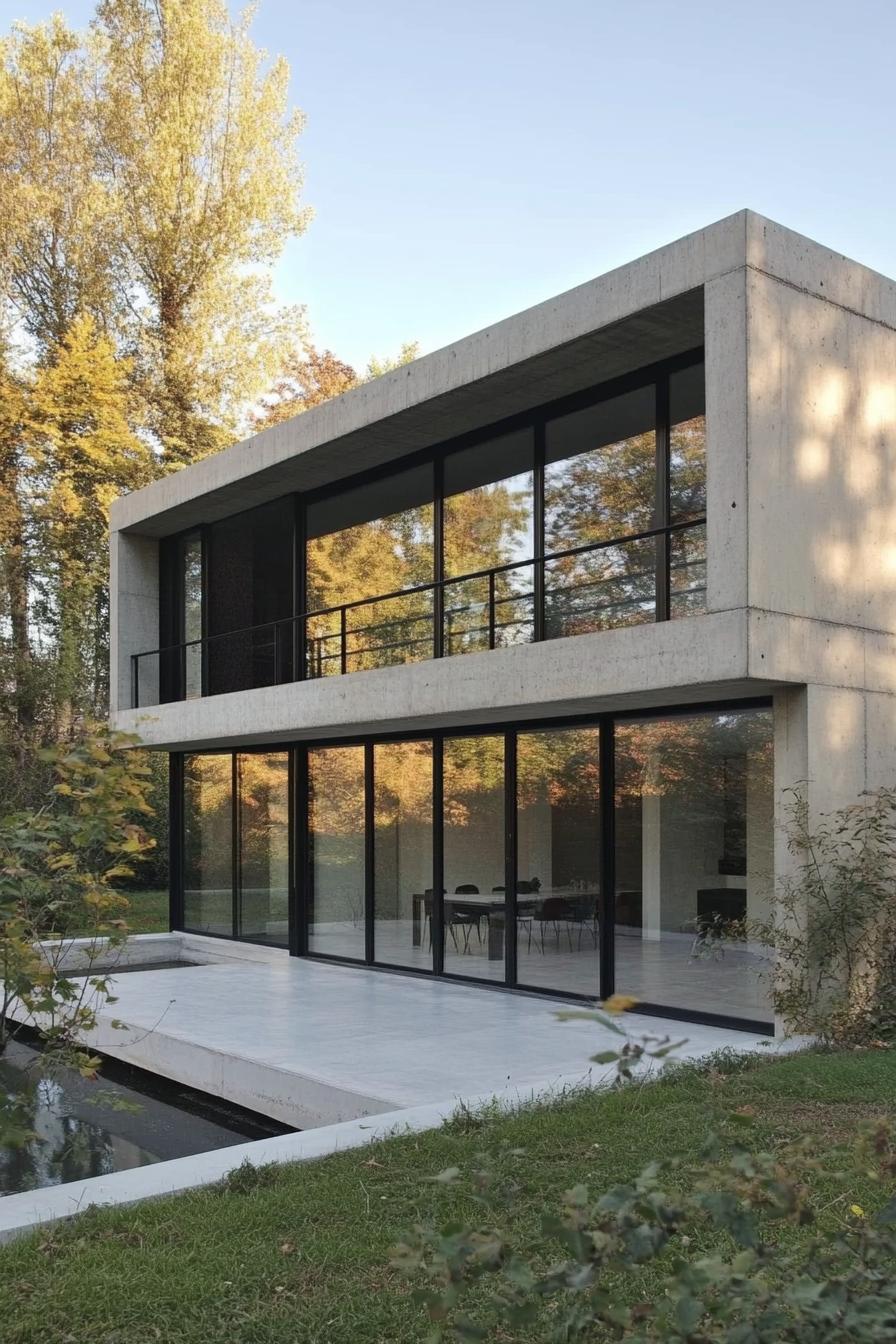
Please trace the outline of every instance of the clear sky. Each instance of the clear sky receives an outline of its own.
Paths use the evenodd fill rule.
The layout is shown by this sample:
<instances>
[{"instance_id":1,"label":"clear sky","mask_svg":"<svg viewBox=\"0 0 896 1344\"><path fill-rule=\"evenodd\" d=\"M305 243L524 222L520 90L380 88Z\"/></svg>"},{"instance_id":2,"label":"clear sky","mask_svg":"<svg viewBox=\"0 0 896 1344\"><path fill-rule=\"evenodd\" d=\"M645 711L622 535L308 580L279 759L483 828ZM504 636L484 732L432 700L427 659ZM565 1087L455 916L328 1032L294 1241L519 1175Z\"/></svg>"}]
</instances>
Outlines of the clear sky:
<instances>
[{"instance_id":1,"label":"clear sky","mask_svg":"<svg viewBox=\"0 0 896 1344\"><path fill-rule=\"evenodd\" d=\"M887 0L527 0L261 0L253 34L260 45L290 60L293 98L309 118L302 142L307 201L317 214L306 236L290 245L276 276L281 296L306 304L317 343L362 366L371 353L390 354L409 338L432 350L746 205L896 277L896 177L894 173L896 4ZM78 27L93 13L91 0L0 0L4 28L12 18L41 19L58 7Z\"/></svg>"}]
</instances>

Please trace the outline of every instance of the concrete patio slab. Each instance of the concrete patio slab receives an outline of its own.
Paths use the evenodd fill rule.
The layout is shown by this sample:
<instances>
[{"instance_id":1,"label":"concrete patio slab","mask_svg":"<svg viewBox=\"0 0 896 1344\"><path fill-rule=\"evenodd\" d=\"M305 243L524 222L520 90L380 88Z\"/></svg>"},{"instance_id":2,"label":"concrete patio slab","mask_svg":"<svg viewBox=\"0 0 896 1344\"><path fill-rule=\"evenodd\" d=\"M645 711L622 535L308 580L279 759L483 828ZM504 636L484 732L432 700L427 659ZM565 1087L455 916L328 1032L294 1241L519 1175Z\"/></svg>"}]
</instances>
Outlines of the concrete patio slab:
<instances>
[{"instance_id":1,"label":"concrete patio slab","mask_svg":"<svg viewBox=\"0 0 896 1344\"><path fill-rule=\"evenodd\" d=\"M103 1008L91 1044L103 1052L303 1129L459 1098L482 1095L510 1097L580 1084L590 1078L589 1056L618 1042L620 1038L592 1023L558 1021L557 1015L569 1002L292 958L278 949L248 948L190 935L179 935L181 959L211 963L132 972L115 977L116 1002ZM629 1013L624 1023L632 1036L669 1034L685 1042L676 1056L691 1059L727 1047L740 1050L770 1047L769 1037ZM126 1031L112 1026L112 1020L125 1021Z\"/></svg>"}]
</instances>

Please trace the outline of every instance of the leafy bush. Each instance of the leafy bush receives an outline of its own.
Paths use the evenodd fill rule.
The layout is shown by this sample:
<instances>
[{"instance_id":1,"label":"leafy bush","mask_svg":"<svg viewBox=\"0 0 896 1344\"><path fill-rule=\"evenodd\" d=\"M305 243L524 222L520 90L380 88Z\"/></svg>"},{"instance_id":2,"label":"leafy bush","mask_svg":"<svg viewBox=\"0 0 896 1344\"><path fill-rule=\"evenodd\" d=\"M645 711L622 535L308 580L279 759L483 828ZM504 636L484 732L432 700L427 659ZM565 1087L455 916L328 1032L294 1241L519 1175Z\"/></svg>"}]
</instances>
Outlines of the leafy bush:
<instances>
[{"instance_id":1,"label":"leafy bush","mask_svg":"<svg viewBox=\"0 0 896 1344\"><path fill-rule=\"evenodd\" d=\"M417 1294L429 1313L431 1342L513 1339L618 1341L645 1344L676 1340L702 1344L865 1344L896 1337L896 1198L886 1198L873 1216L855 1204L841 1225L819 1224L808 1184L816 1172L830 1173L831 1155L825 1153L824 1168L807 1140L789 1143L773 1154L739 1144L729 1156L711 1139L700 1163L653 1162L634 1180L593 1195L584 1185L567 1192L558 1208L547 1211L534 1244L516 1247L501 1229L502 1216L514 1204L516 1181L498 1177L496 1164L486 1159L472 1173L473 1196L485 1212L480 1226L439 1229L420 1223L397 1248L393 1262L422 1285ZM882 1120L861 1139L858 1157L891 1190L896 1169L893 1127ZM666 1275L662 1292L645 1296L644 1271L653 1267ZM455 1167L433 1178L444 1183L461 1180L461 1173ZM787 1227L810 1229L797 1236L773 1238ZM725 1249L705 1252L708 1237Z\"/></svg>"},{"instance_id":2,"label":"leafy bush","mask_svg":"<svg viewBox=\"0 0 896 1344\"><path fill-rule=\"evenodd\" d=\"M811 823L804 790L792 790L785 827L790 851L799 859L796 871L779 882L772 920L750 923L746 933L767 945L773 953L774 967L771 989L774 1007L791 1031L810 1033L824 1040L863 1043L896 1037L896 790L884 789L863 796L860 801Z\"/></svg>"},{"instance_id":3,"label":"leafy bush","mask_svg":"<svg viewBox=\"0 0 896 1344\"><path fill-rule=\"evenodd\" d=\"M16 1004L36 1023L44 1042L39 1065L44 1076L60 1066L75 1067L85 1076L93 1076L99 1063L81 1044L84 1033L95 1027L100 1004L112 1001L108 975L92 969L128 934L124 917L128 903L115 888L133 875L133 866L154 846L141 822L152 813L147 798L148 770L123 750L137 739L98 727L73 742L40 753L55 782L43 805L0 818L0 1054L15 1028L11 1013ZM0 1142L10 1144L29 1140L21 1125L22 1098L0 1098ZM88 930L77 977L68 970L73 938Z\"/></svg>"}]
</instances>

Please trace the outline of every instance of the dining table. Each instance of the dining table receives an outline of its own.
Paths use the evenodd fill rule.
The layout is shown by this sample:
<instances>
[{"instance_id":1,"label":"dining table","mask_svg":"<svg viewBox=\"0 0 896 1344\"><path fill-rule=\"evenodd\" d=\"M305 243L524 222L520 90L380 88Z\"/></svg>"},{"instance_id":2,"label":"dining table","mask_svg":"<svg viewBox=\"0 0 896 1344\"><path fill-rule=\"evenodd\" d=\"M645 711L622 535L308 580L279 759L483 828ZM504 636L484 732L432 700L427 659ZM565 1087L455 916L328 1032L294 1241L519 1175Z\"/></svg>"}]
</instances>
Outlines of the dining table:
<instances>
[{"instance_id":1,"label":"dining table","mask_svg":"<svg viewBox=\"0 0 896 1344\"><path fill-rule=\"evenodd\" d=\"M506 918L506 897L504 893L446 893L443 898L445 907L453 905L461 909L481 911L486 915L488 926L487 948L489 960L501 960L504 956L504 938ZM552 897L567 900L593 901L595 908L599 897L599 889L592 887L583 889L563 888L541 888L536 892L517 892L517 914L531 917L542 903ZM419 947L422 941L423 913L426 901L432 899L430 894L414 892L412 896L412 946Z\"/></svg>"}]
</instances>

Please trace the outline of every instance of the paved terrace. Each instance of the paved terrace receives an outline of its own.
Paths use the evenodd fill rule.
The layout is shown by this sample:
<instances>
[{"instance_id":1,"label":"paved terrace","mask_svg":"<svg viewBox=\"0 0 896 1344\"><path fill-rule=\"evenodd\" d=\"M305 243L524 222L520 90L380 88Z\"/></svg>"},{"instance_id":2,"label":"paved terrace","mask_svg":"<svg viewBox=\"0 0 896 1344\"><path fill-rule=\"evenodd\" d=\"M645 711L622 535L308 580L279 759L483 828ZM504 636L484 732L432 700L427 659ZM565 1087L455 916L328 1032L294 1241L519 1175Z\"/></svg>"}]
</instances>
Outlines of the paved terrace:
<instances>
[{"instance_id":1,"label":"paved terrace","mask_svg":"<svg viewBox=\"0 0 896 1344\"><path fill-rule=\"evenodd\" d=\"M176 958L209 963L131 972L115 977L116 1003L103 1010L92 1044L103 1052L304 1129L465 1097L529 1095L588 1080L590 1055L619 1043L618 1037L592 1023L558 1021L555 1013L569 1002L291 958L282 951L175 933L136 939L129 956L170 961ZM628 1013L625 1022L632 1035L669 1033L685 1042L677 1057L692 1058L727 1047L743 1050L770 1045L768 1037ZM128 1023L126 1032L112 1027L113 1018Z\"/></svg>"}]
</instances>

